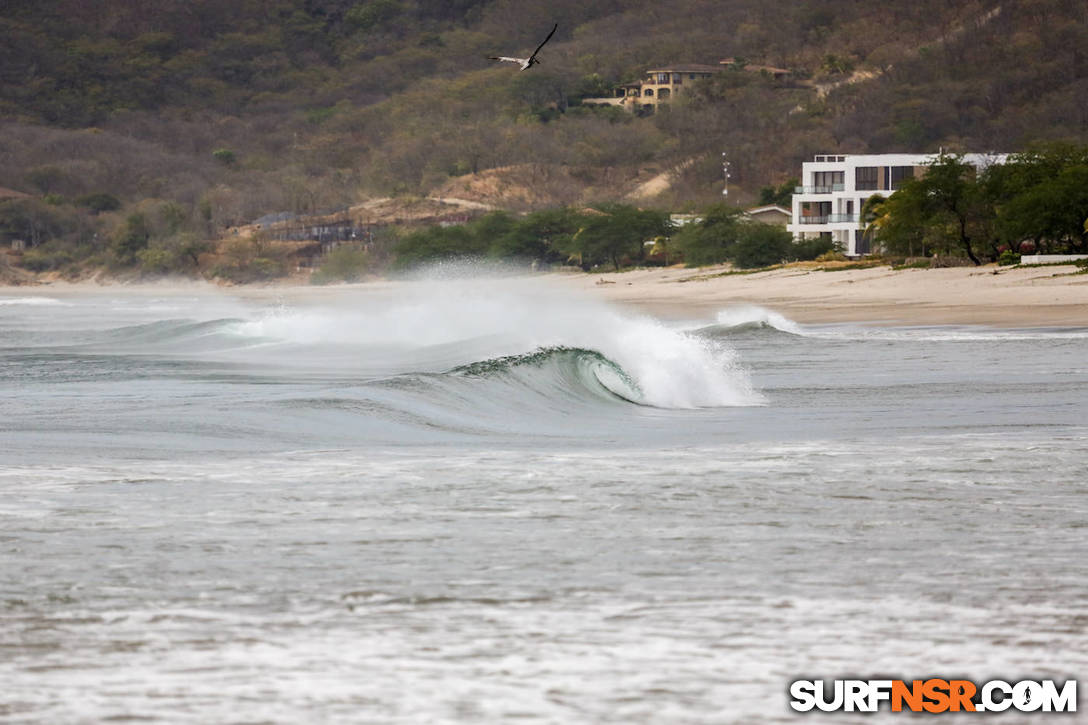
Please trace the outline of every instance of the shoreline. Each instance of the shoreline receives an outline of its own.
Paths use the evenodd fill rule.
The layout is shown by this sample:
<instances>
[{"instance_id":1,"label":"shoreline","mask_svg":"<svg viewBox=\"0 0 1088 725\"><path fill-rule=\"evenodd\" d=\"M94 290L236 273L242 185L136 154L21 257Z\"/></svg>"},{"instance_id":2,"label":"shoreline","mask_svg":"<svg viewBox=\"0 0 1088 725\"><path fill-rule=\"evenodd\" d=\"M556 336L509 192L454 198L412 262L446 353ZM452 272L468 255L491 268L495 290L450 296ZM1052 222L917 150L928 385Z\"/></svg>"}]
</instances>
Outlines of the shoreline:
<instances>
[{"instance_id":1,"label":"shoreline","mask_svg":"<svg viewBox=\"0 0 1088 725\"><path fill-rule=\"evenodd\" d=\"M553 272L520 276L530 281L666 319L711 317L724 308L749 305L767 308L800 323L817 324L856 322L889 326L912 325L981 325L1001 327L1088 327L1088 276L1072 265L1014 268L993 266L894 270L887 266L858 269L825 269L826 265L804 264L751 273L731 273L728 267L688 268L651 268L609 273ZM253 301L282 301L300 304L316 304L391 292L427 284L426 280L389 280L321 286L286 283L259 285L220 286L200 280L174 280L155 282L46 282L32 285L0 286L0 297L68 297L91 292L146 293L176 295L207 293Z\"/></svg>"},{"instance_id":2,"label":"shoreline","mask_svg":"<svg viewBox=\"0 0 1088 725\"><path fill-rule=\"evenodd\" d=\"M795 321L810 324L855 322L890 326L913 325L982 325L1002 327L1039 327L1088 326L1088 277L1073 265L1015 268L994 266L894 270L887 266L858 269L821 269L819 264L789 266L750 274L730 274L725 268L691 269L673 268L593 275L587 280L571 279L570 286L601 298L629 305L669 318L711 314L730 306L755 305L771 309Z\"/></svg>"}]
</instances>

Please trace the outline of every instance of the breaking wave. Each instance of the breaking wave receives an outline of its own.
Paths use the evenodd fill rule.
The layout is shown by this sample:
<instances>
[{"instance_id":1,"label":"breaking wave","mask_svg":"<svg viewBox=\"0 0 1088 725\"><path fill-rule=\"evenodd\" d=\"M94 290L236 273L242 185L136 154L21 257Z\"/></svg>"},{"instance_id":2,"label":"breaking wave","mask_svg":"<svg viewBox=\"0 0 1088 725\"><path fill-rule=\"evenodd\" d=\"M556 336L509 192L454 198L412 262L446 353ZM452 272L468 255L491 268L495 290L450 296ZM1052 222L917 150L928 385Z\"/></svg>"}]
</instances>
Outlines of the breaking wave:
<instances>
[{"instance_id":1,"label":"breaking wave","mask_svg":"<svg viewBox=\"0 0 1088 725\"><path fill-rule=\"evenodd\" d=\"M480 279L399 283L393 292L379 287L350 290L291 305L178 304L137 315L126 309L119 316L72 329L50 329L21 340L18 354L31 370L53 382L83 383L116 379L232 381L231 417L291 438L303 419L310 434L334 440L343 435L375 439L415 440L415 435L497 433L579 435L630 422L632 416L657 414L646 409L680 410L762 405L765 399L754 389L729 340L710 337L543 284L529 284L524 280Z\"/></svg>"},{"instance_id":2,"label":"breaking wave","mask_svg":"<svg viewBox=\"0 0 1088 725\"><path fill-rule=\"evenodd\" d=\"M531 379L533 372L539 371L551 374L554 380L563 383L566 390L580 390L590 394L640 404L645 403L642 391L636 380L632 379L622 367L595 351L577 348L551 347L520 355L505 356L463 365L451 370L449 375L476 378L515 379L528 385L534 383Z\"/></svg>"},{"instance_id":3,"label":"breaking wave","mask_svg":"<svg viewBox=\"0 0 1088 725\"><path fill-rule=\"evenodd\" d=\"M448 373L464 376L494 372L523 374L530 369L562 367L563 380L592 381L615 396L654 407L685 409L763 404L728 342L671 327L651 318L627 313L595 300L577 297L546 286L528 286L518 280L483 280L421 283L400 293L396 299L359 299L353 305L311 309L279 308L250 320L229 325L233 334L264 341L270 352L289 347L295 361L317 351L335 351L337 359L350 356L356 369L385 377L415 373Z\"/></svg>"},{"instance_id":4,"label":"breaking wave","mask_svg":"<svg viewBox=\"0 0 1088 725\"><path fill-rule=\"evenodd\" d=\"M694 332L704 338L725 340L741 336L763 334L779 334L789 336L810 336L811 332L805 329L799 324L777 312L762 307L751 305L743 305L723 309L718 312L715 323L701 327Z\"/></svg>"},{"instance_id":5,"label":"breaking wave","mask_svg":"<svg viewBox=\"0 0 1088 725\"><path fill-rule=\"evenodd\" d=\"M771 329L795 335L800 335L804 334L800 325L779 313L762 307L751 305L742 305L723 309L717 313L716 327L738 330L751 329Z\"/></svg>"}]
</instances>

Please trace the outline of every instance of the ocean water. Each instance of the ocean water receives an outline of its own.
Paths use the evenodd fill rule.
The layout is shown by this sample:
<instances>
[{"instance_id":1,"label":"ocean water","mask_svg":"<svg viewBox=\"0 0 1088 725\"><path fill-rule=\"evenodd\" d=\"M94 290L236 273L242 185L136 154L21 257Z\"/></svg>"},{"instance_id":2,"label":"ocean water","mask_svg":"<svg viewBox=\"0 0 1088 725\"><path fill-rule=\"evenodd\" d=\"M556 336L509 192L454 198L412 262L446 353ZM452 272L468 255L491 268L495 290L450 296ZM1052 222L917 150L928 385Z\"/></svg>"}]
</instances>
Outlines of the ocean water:
<instances>
[{"instance_id":1,"label":"ocean water","mask_svg":"<svg viewBox=\"0 0 1088 725\"><path fill-rule=\"evenodd\" d=\"M1088 658L1088 328L1018 329L798 324L771 310L743 306L669 322L526 279L432 281L295 302L241 298L205 290L103 289L51 297L48 289L0 297L0 720L16 723L180 722L363 723L482 722L605 723L740 723L852 718L792 714L787 689L792 679L955 676L977 681L1082 678ZM859 722L911 719L886 713Z\"/></svg>"}]
</instances>

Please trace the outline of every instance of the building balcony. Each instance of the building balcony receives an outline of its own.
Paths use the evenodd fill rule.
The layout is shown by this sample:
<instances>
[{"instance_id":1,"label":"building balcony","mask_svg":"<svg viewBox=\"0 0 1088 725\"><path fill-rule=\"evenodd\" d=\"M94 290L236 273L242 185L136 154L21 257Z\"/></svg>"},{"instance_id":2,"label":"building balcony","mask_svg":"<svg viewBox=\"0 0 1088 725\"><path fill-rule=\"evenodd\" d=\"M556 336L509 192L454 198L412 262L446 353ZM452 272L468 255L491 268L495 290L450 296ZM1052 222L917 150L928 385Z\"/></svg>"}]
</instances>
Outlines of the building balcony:
<instances>
[{"instance_id":1,"label":"building balcony","mask_svg":"<svg viewBox=\"0 0 1088 725\"><path fill-rule=\"evenodd\" d=\"M810 216L803 216L799 217L798 224L803 225L820 225L829 223L830 214L821 216L812 215Z\"/></svg>"},{"instance_id":2,"label":"building balcony","mask_svg":"<svg viewBox=\"0 0 1088 725\"><path fill-rule=\"evenodd\" d=\"M857 223L859 220L859 214L830 214L828 217L828 223Z\"/></svg>"},{"instance_id":3,"label":"building balcony","mask_svg":"<svg viewBox=\"0 0 1088 725\"><path fill-rule=\"evenodd\" d=\"M844 191L844 184L831 184L833 185L810 186L795 186L794 194L826 194Z\"/></svg>"}]
</instances>

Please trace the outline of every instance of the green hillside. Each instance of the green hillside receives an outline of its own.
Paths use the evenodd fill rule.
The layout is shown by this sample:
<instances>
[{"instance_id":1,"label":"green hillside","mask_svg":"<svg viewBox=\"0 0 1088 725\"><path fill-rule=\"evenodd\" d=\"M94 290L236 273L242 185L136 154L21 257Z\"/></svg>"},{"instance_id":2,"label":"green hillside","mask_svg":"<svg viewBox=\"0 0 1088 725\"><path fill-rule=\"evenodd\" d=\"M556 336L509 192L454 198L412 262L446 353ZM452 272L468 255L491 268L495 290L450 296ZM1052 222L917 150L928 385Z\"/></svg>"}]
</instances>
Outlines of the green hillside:
<instances>
[{"instance_id":1,"label":"green hillside","mask_svg":"<svg viewBox=\"0 0 1088 725\"><path fill-rule=\"evenodd\" d=\"M1081 0L876 4L857 1L699 0L530 3L522 0L237 0L167 0L157 3L7 0L0 12L0 186L48 199L48 209L35 209L43 235L116 239L124 219L144 214L150 236L181 233L204 238L272 212L314 213L378 196L444 194L474 198L477 182L533 190L504 205L516 210L621 199L655 173L676 171L656 196L640 202L666 208L700 207L721 198L721 153L732 163L731 199L754 202L760 188L796 177L802 160L821 152L1018 151L1044 140L1088 141L1088 5ZM732 68L695 87L664 110L646 117L580 103L659 64L715 64L728 57L787 68L793 72L786 80ZM555 22L560 30L542 54L543 64L523 73L508 64L491 64L485 55L529 52ZM93 195L108 195L121 203L119 210L89 208Z\"/></svg>"}]
</instances>

